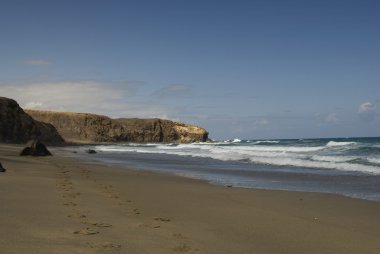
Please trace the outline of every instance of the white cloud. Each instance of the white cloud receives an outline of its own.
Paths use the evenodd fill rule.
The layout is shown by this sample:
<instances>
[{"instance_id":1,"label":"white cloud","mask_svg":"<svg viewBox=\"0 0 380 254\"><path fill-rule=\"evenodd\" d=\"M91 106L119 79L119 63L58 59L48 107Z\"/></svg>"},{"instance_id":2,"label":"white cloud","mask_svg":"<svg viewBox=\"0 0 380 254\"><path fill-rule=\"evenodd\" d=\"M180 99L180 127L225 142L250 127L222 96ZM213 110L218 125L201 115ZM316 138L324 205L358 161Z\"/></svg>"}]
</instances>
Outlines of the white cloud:
<instances>
[{"instance_id":1,"label":"white cloud","mask_svg":"<svg viewBox=\"0 0 380 254\"><path fill-rule=\"evenodd\" d=\"M231 132L235 135L239 135L243 134L256 132L269 129L273 127L269 124L271 123L267 118L259 117L250 117L242 118L231 116L233 117L227 117L213 118L212 121L217 122L222 122L226 127L228 126L230 132Z\"/></svg>"},{"instance_id":2,"label":"white cloud","mask_svg":"<svg viewBox=\"0 0 380 254\"><path fill-rule=\"evenodd\" d=\"M28 65L39 66L43 66L50 65L50 62L46 60L38 59L27 59L29 60L24 60L24 62L23 63Z\"/></svg>"},{"instance_id":3,"label":"white cloud","mask_svg":"<svg viewBox=\"0 0 380 254\"><path fill-rule=\"evenodd\" d=\"M316 113L314 116L314 117L316 121L316 126L320 127L323 126L327 126L333 124L337 124L340 122L340 118L339 118L337 113L333 112L329 113Z\"/></svg>"},{"instance_id":4,"label":"white cloud","mask_svg":"<svg viewBox=\"0 0 380 254\"><path fill-rule=\"evenodd\" d=\"M335 123L339 121L339 120L336 113L330 113L325 117L324 121L327 123Z\"/></svg>"},{"instance_id":5,"label":"white cloud","mask_svg":"<svg viewBox=\"0 0 380 254\"><path fill-rule=\"evenodd\" d=\"M169 115L170 111L162 106L140 100L141 101L135 101L134 96L142 82L136 81L104 81L81 80L77 81L69 81L21 84L0 82L0 95L14 99L24 108L29 108L59 111L80 112L84 112L108 115L114 117L133 117L148 118Z\"/></svg>"},{"instance_id":6,"label":"white cloud","mask_svg":"<svg viewBox=\"0 0 380 254\"><path fill-rule=\"evenodd\" d=\"M359 111L359 113L363 113L374 112L376 110L376 106L370 102L366 102L362 103L359 107L358 113Z\"/></svg>"},{"instance_id":7,"label":"white cloud","mask_svg":"<svg viewBox=\"0 0 380 254\"><path fill-rule=\"evenodd\" d=\"M265 126L269 124L269 121L266 119L262 119L258 121L257 120L256 125Z\"/></svg>"},{"instance_id":8,"label":"white cloud","mask_svg":"<svg viewBox=\"0 0 380 254\"><path fill-rule=\"evenodd\" d=\"M43 108L43 103L41 102L35 102L31 101L33 102L27 102L29 103L25 104L24 108L31 109L36 109Z\"/></svg>"},{"instance_id":9,"label":"white cloud","mask_svg":"<svg viewBox=\"0 0 380 254\"><path fill-rule=\"evenodd\" d=\"M374 119L376 114L376 107L373 103L369 102L363 102L359 107L358 112L361 117L365 120L370 121Z\"/></svg>"},{"instance_id":10,"label":"white cloud","mask_svg":"<svg viewBox=\"0 0 380 254\"><path fill-rule=\"evenodd\" d=\"M192 90L189 86L181 84L173 84L162 88L154 92L153 92L152 96L156 96L162 99L165 98L165 99L170 98L168 99L175 98L179 98L177 97L183 98L190 97L193 95L193 91Z\"/></svg>"},{"instance_id":11,"label":"white cloud","mask_svg":"<svg viewBox=\"0 0 380 254\"><path fill-rule=\"evenodd\" d=\"M104 114L107 115L112 116L116 118L126 118L130 117L143 118L154 118L173 119L169 116L173 114L172 110L167 108L160 105L154 104L150 102L143 102L139 102L127 103L123 103L116 105L113 104L108 107ZM98 113L102 111L96 111L93 113Z\"/></svg>"}]
</instances>

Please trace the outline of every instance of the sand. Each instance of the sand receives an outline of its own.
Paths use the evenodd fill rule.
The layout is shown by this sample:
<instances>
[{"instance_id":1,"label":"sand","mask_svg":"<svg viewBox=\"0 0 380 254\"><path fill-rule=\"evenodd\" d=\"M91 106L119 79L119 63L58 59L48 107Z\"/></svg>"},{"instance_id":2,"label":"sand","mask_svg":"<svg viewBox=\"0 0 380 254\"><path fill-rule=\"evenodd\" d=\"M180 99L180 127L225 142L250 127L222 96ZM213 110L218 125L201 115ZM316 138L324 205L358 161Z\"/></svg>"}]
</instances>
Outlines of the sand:
<instances>
[{"instance_id":1,"label":"sand","mask_svg":"<svg viewBox=\"0 0 380 254\"><path fill-rule=\"evenodd\" d=\"M106 166L78 159L55 156L39 158L17 156L22 147L2 144L0 148L0 161L7 171L0 174L0 254L15 253L151 253L245 253L287 253L291 254L302 253L356 253L380 253L380 203L326 194L231 188L211 185L202 181L136 170Z\"/></svg>"}]
</instances>

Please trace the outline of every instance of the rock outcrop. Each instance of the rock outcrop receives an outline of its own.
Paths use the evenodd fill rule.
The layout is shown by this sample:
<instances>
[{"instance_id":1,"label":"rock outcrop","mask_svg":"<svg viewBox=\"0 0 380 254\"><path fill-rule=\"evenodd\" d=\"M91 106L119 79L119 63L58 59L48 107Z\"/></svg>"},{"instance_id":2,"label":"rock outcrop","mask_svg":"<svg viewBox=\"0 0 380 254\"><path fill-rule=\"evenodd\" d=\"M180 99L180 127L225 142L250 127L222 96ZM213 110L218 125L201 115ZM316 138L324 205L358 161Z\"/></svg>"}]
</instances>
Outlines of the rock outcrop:
<instances>
[{"instance_id":1,"label":"rock outcrop","mask_svg":"<svg viewBox=\"0 0 380 254\"><path fill-rule=\"evenodd\" d=\"M23 111L23 109L19 106L17 102L11 99L3 97L0 97L0 142L9 143L25 143L32 139L38 139L45 143L50 144L58 145L63 143L64 141L57 131L54 126L50 124L37 121Z\"/></svg>"},{"instance_id":2,"label":"rock outcrop","mask_svg":"<svg viewBox=\"0 0 380 254\"><path fill-rule=\"evenodd\" d=\"M2 165L0 162L0 172L5 172L6 170Z\"/></svg>"},{"instance_id":3,"label":"rock outcrop","mask_svg":"<svg viewBox=\"0 0 380 254\"><path fill-rule=\"evenodd\" d=\"M43 122L51 124L57 129L59 133L66 141L75 143L128 142L136 142L140 143L147 142L176 142L180 143L199 142L203 142L208 140L208 133L205 129L195 126L168 120L158 119L112 119L108 117L94 114L80 113L54 112L50 111L25 110L27 113L37 120Z\"/></svg>"},{"instance_id":4,"label":"rock outcrop","mask_svg":"<svg viewBox=\"0 0 380 254\"><path fill-rule=\"evenodd\" d=\"M38 140L32 140L28 142L25 148L21 151L20 155L23 156L28 156L26 155L35 156L50 156L52 155L45 145Z\"/></svg>"}]
</instances>

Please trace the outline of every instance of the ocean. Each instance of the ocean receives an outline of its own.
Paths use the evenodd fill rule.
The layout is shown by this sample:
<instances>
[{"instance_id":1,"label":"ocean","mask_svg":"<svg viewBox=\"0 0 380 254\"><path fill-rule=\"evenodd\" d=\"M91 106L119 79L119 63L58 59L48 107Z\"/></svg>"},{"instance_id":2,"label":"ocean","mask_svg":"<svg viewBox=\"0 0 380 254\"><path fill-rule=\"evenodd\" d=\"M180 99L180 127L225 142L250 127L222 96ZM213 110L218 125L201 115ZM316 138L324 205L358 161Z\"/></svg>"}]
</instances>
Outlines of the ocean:
<instances>
[{"instance_id":1,"label":"ocean","mask_svg":"<svg viewBox=\"0 0 380 254\"><path fill-rule=\"evenodd\" d=\"M209 143L175 144L129 144L68 147L69 150L78 150L72 156L88 157L104 163L113 164L145 170L162 172L205 180L209 183L235 187L333 193L357 198L380 201L380 138L334 138L329 139L289 139L267 140L242 140L238 139L221 141L216 141ZM86 154L87 149L95 149L98 154Z\"/></svg>"}]
</instances>

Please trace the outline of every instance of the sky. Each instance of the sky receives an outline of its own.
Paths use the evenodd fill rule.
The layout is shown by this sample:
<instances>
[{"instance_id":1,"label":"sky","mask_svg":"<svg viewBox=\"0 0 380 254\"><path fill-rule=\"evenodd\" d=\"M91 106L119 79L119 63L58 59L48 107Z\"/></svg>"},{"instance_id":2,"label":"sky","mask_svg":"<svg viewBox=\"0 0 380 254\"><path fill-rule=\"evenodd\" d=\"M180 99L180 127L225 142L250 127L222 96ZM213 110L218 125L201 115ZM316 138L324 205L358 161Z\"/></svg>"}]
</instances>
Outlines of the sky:
<instances>
[{"instance_id":1,"label":"sky","mask_svg":"<svg viewBox=\"0 0 380 254\"><path fill-rule=\"evenodd\" d=\"M16 99L23 108L95 113L114 117L164 118L198 125L208 129L211 139L263 139L380 136L380 1L374 0L236 0L232 1L194 0L141 0L137 1L121 0L0 0L0 96Z\"/></svg>"}]
</instances>

